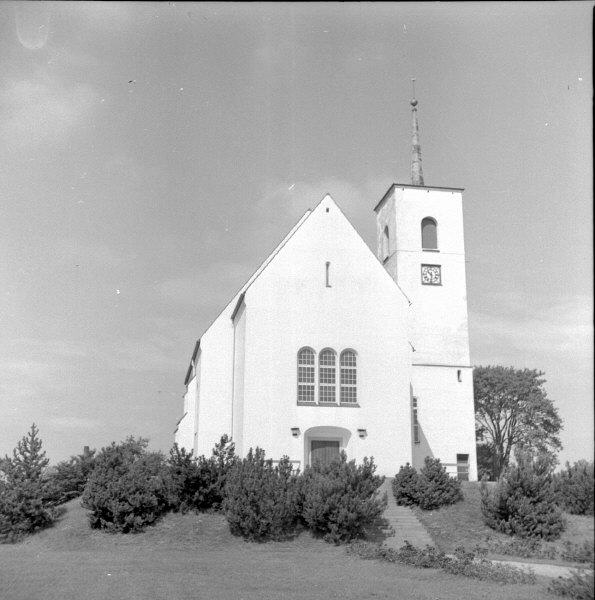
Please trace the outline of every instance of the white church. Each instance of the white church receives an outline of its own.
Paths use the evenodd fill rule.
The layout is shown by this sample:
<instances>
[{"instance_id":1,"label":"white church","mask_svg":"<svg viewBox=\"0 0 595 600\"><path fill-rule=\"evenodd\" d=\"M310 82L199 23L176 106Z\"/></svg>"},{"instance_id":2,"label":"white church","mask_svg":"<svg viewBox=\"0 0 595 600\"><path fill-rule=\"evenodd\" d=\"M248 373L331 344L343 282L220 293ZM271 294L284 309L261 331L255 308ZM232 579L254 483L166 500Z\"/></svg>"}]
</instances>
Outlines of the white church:
<instances>
[{"instance_id":1,"label":"white church","mask_svg":"<svg viewBox=\"0 0 595 600\"><path fill-rule=\"evenodd\" d=\"M392 184L374 208L377 227L377 252L375 256L329 194L312 210L308 210L197 341L185 378L184 413L175 430L175 442L198 455L209 455L223 433L230 434L240 457L259 445L271 459L287 455L300 469L316 460L329 461L344 450L349 460L373 457L380 475L392 476L407 462L420 469L426 456L439 458L450 474L464 480L477 480L473 385L468 332L462 198L462 188L424 186L417 123L417 101L412 99L412 182Z\"/></svg>"}]
</instances>

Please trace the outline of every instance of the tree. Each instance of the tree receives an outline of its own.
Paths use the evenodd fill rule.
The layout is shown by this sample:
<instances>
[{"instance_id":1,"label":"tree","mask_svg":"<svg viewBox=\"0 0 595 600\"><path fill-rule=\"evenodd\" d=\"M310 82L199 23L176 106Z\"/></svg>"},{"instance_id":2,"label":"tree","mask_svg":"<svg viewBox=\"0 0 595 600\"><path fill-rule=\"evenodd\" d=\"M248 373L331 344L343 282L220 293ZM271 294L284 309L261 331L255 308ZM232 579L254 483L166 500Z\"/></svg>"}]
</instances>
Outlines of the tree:
<instances>
[{"instance_id":1,"label":"tree","mask_svg":"<svg viewBox=\"0 0 595 600\"><path fill-rule=\"evenodd\" d=\"M559 435L562 428L562 422L552 401L547 396L544 386L545 382L544 373L530 369L517 370L512 367L493 366L481 367L474 368L474 394L477 438L478 442L478 466L480 471L488 472L497 480L510 461L511 454L515 448L526 450L536 454L545 453L553 457L562 447Z\"/></svg>"},{"instance_id":2,"label":"tree","mask_svg":"<svg viewBox=\"0 0 595 600\"><path fill-rule=\"evenodd\" d=\"M548 540L558 539L566 524L558 504L556 492L553 485L553 472L555 461L554 456L543 453L533 456L529 451L519 449L515 450L515 464L510 465L504 470L495 488L489 489L486 483L482 482L480 490L481 496L481 510L486 524L497 531L523 538L540 538Z\"/></svg>"},{"instance_id":3,"label":"tree","mask_svg":"<svg viewBox=\"0 0 595 600\"><path fill-rule=\"evenodd\" d=\"M0 478L3 482L0 488L0 539L11 541L18 539L24 534L46 526L52 523L57 516L55 510L45 501L48 484L44 473L49 462L42 450L42 443L38 436L38 430L34 423L28 434L24 436L13 451L12 458L6 456L0 463Z\"/></svg>"},{"instance_id":4,"label":"tree","mask_svg":"<svg viewBox=\"0 0 595 600\"><path fill-rule=\"evenodd\" d=\"M95 458L95 464L84 490L81 505L90 511L88 515L89 523L92 528L102 528L114 532L118 531L124 533L140 531L146 526L153 523L170 508L171 480L162 452L149 452L147 439L130 437L117 445L114 441L110 446L102 448Z\"/></svg>"},{"instance_id":5,"label":"tree","mask_svg":"<svg viewBox=\"0 0 595 600\"><path fill-rule=\"evenodd\" d=\"M95 465L95 450L89 451L87 446L82 454L72 456L68 459L60 462L48 471L48 486L49 484L48 500L57 505L64 503L71 499L82 495L83 491Z\"/></svg>"}]
</instances>

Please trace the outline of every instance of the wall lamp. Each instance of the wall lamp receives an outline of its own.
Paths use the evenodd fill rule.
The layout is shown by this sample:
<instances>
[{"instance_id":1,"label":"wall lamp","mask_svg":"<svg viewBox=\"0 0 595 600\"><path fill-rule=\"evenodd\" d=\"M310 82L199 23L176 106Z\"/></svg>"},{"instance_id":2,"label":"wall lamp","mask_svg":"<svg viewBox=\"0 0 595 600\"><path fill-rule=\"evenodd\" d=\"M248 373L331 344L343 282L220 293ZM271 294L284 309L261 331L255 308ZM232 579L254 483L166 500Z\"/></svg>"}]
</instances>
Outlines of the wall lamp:
<instances>
[{"instance_id":1,"label":"wall lamp","mask_svg":"<svg viewBox=\"0 0 595 600\"><path fill-rule=\"evenodd\" d=\"M363 439L368 435L366 429L361 428L357 430L358 434L359 437Z\"/></svg>"},{"instance_id":2,"label":"wall lamp","mask_svg":"<svg viewBox=\"0 0 595 600\"><path fill-rule=\"evenodd\" d=\"M300 428L298 427L292 427L291 430L292 436L297 438L300 434Z\"/></svg>"}]
</instances>

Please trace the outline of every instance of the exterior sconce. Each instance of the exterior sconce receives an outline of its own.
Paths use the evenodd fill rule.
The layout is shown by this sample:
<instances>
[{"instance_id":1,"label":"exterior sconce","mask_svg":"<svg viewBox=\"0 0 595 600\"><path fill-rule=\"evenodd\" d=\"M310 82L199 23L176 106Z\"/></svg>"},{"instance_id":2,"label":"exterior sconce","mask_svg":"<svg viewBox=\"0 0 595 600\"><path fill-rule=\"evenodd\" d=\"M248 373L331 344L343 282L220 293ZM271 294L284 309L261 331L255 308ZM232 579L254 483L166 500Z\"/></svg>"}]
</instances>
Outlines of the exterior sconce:
<instances>
[{"instance_id":1,"label":"exterior sconce","mask_svg":"<svg viewBox=\"0 0 595 600\"><path fill-rule=\"evenodd\" d=\"M292 427L291 430L292 436L297 438L300 434L300 430L299 427Z\"/></svg>"},{"instance_id":2,"label":"exterior sconce","mask_svg":"<svg viewBox=\"0 0 595 600\"><path fill-rule=\"evenodd\" d=\"M359 438L364 439L366 436L367 438L367 430L365 429L359 429L357 430Z\"/></svg>"}]
</instances>

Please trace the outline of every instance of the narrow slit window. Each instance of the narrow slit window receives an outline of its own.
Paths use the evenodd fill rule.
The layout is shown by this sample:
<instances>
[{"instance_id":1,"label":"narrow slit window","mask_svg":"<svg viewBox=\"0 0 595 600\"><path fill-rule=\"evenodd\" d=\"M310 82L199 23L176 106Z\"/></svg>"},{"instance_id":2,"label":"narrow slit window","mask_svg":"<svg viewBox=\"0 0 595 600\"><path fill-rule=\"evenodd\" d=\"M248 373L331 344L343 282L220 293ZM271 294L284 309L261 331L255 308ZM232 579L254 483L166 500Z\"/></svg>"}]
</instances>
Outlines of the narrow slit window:
<instances>
[{"instance_id":1,"label":"narrow slit window","mask_svg":"<svg viewBox=\"0 0 595 600\"><path fill-rule=\"evenodd\" d=\"M418 401L416 397L413 397L412 402L412 412L413 434L413 440L416 445L420 443L419 431L418 414Z\"/></svg>"},{"instance_id":2,"label":"narrow slit window","mask_svg":"<svg viewBox=\"0 0 595 600\"><path fill-rule=\"evenodd\" d=\"M461 481L469 481L469 454L457 454L457 478Z\"/></svg>"},{"instance_id":3,"label":"narrow slit window","mask_svg":"<svg viewBox=\"0 0 595 600\"><path fill-rule=\"evenodd\" d=\"M330 280L330 267L331 263L330 262L326 262L325 265L325 271L326 283L326 287L331 287Z\"/></svg>"},{"instance_id":4,"label":"narrow slit window","mask_svg":"<svg viewBox=\"0 0 595 600\"><path fill-rule=\"evenodd\" d=\"M462 372L459 368L459 370L457 370L457 380L458 382L462 382Z\"/></svg>"}]
</instances>

